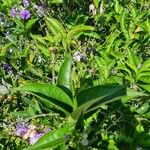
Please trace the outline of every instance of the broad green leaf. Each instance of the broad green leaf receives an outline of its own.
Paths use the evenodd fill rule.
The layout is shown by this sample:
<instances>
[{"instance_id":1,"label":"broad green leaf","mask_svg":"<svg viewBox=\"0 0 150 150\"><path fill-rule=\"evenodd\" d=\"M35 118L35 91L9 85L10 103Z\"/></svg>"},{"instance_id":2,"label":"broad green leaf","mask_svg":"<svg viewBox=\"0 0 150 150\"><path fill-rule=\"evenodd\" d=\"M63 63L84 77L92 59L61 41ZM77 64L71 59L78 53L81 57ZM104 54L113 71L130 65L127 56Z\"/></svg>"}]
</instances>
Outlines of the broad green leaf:
<instances>
[{"instance_id":1,"label":"broad green leaf","mask_svg":"<svg viewBox=\"0 0 150 150\"><path fill-rule=\"evenodd\" d=\"M115 39L119 36L120 32L119 33L117 29L116 31L111 33L109 37L108 35L106 46L107 53L110 53L112 46L114 43Z\"/></svg>"},{"instance_id":2,"label":"broad green leaf","mask_svg":"<svg viewBox=\"0 0 150 150\"><path fill-rule=\"evenodd\" d=\"M143 96L148 96L142 92L139 92L132 89L127 88L127 95L122 97L121 100L123 103L127 103L128 101L133 100L136 98Z\"/></svg>"},{"instance_id":3,"label":"broad green leaf","mask_svg":"<svg viewBox=\"0 0 150 150\"><path fill-rule=\"evenodd\" d=\"M36 46L41 52L42 53L47 57L50 57L50 54L48 48L44 46L41 44L36 44Z\"/></svg>"},{"instance_id":4,"label":"broad green leaf","mask_svg":"<svg viewBox=\"0 0 150 150\"><path fill-rule=\"evenodd\" d=\"M22 52L21 57L25 57L23 58L27 57L29 51L32 46L33 45L29 45L26 47L25 48Z\"/></svg>"},{"instance_id":5,"label":"broad green leaf","mask_svg":"<svg viewBox=\"0 0 150 150\"><path fill-rule=\"evenodd\" d=\"M138 68L137 67L140 62L140 60L136 55L136 54L129 50L128 53L128 61L126 61L126 63L137 75Z\"/></svg>"},{"instance_id":6,"label":"broad green leaf","mask_svg":"<svg viewBox=\"0 0 150 150\"><path fill-rule=\"evenodd\" d=\"M8 7L9 9L11 7L13 2L15 1L11 0L2 0L4 5Z\"/></svg>"},{"instance_id":7,"label":"broad green leaf","mask_svg":"<svg viewBox=\"0 0 150 150\"><path fill-rule=\"evenodd\" d=\"M97 86L90 88L84 90L78 93L77 97L77 101L78 107L71 115L74 119L78 119L78 118L82 113L84 114L99 108L100 106L100 105L109 103L116 100L119 100L121 96L127 95L126 94L126 89L124 87L116 85L117 86L107 85L100 85L102 86Z\"/></svg>"},{"instance_id":8,"label":"broad green leaf","mask_svg":"<svg viewBox=\"0 0 150 150\"><path fill-rule=\"evenodd\" d=\"M34 75L38 77L42 77L43 75L44 74L40 71L36 69L34 69L34 68L29 66L28 68L30 72Z\"/></svg>"},{"instance_id":9,"label":"broad green leaf","mask_svg":"<svg viewBox=\"0 0 150 150\"><path fill-rule=\"evenodd\" d=\"M142 115L142 116L146 118L150 119L150 112L148 112Z\"/></svg>"},{"instance_id":10,"label":"broad green leaf","mask_svg":"<svg viewBox=\"0 0 150 150\"><path fill-rule=\"evenodd\" d=\"M135 19L137 15L137 11L135 5L131 4L129 5L132 17Z\"/></svg>"},{"instance_id":11,"label":"broad green leaf","mask_svg":"<svg viewBox=\"0 0 150 150\"><path fill-rule=\"evenodd\" d=\"M100 7L99 6L99 0L93 0L93 2L96 8Z\"/></svg>"},{"instance_id":12,"label":"broad green leaf","mask_svg":"<svg viewBox=\"0 0 150 150\"><path fill-rule=\"evenodd\" d=\"M69 45L71 41L71 40L77 36L78 35L82 33L86 33L86 31L93 31L94 29L94 27L90 26L82 25L78 25L74 27L68 32L67 37L67 41Z\"/></svg>"},{"instance_id":13,"label":"broad green leaf","mask_svg":"<svg viewBox=\"0 0 150 150\"><path fill-rule=\"evenodd\" d=\"M145 24L147 28L147 30L149 33L150 35L150 19L147 19L145 23Z\"/></svg>"},{"instance_id":14,"label":"broad green leaf","mask_svg":"<svg viewBox=\"0 0 150 150\"><path fill-rule=\"evenodd\" d=\"M145 113L149 108L149 103L147 102L148 103L144 103L141 107L137 109L137 112L141 115Z\"/></svg>"},{"instance_id":15,"label":"broad green leaf","mask_svg":"<svg viewBox=\"0 0 150 150\"><path fill-rule=\"evenodd\" d=\"M119 1L117 0L115 2L115 9L116 13L120 13L120 8Z\"/></svg>"},{"instance_id":16,"label":"broad green leaf","mask_svg":"<svg viewBox=\"0 0 150 150\"><path fill-rule=\"evenodd\" d=\"M95 32L90 32L84 33L83 31L83 35L87 36L91 38L99 39L101 37Z\"/></svg>"},{"instance_id":17,"label":"broad green leaf","mask_svg":"<svg viewBox=\"0 0 150 150\"><path fill-rule=\"evenodd\" d=\"M140 68L139 67L138 73L145 71L147 71L148 68L150 68L150 59L148 59L145 61L144 62Z\"/></svg>"},{"instance_id":18,"label":"broad green leaf","mask_svg":"<svg viewBox=\"0 0 150 150\"><path fill-rule=\"evenodd\" d=\"M31 34L31 37L35 40L41 43L42 44L48 45L47 44L47 42L45 42L45 37L43 37L39 35L35 35Z\"/></svg>"},{"instance_id":19,"label":"broad green leaf","mask_svg":"<svg viewBox=\"0 0 150 150\"><path fill-rule=\"evenodd\" d=\"M129 76L132 76L132 74L130 70L122 63L119 63L117 67L115 67L119 70L122 70L126 72Z\"/></svg>"},{"instance_id":20,"label":"broad green leaf","mask_svg":"<svg viewBox=\"0 0 150 150\"><path fill-rule=\"evenodd\" d=\"M46 18L46 23L48 27L53 34L54 35L61 34L64 38L66 35L65 30L63 26L57 19L51 18Z\"/></svg>"},{"instance_id":21,"label":"broad green leaf","mask_svg":"<svg viewBox=\"0 0 150 150\"><path fill-rule=\"evenodd\" d=\"M72 103L68 95L61 89L60 88L50 84L34 83L30 83L32 84L28 84L23 86L17 87L12 89L12 93L14 93L18 91L24 93L28 93L36 96L41 99L39 100L47 106L47 107L51 107L53 105L59 108L65 112L65 113L73 111L72 110Z\"/></svg>"},{"instance_id":22,"label":"broad green leaf","mask_svg":"<svg viewBox=\"0 0 150 150\"><path fill-rule=\"evenodd\" d=\"M125 8L123 12L122 12L120 26L121 26L121 30L123 33L125 37L128 42L130 41L130 39L128 31L126 27L126 16L127 14Z\"/></svg>"},{"instance_id":23,"label":"broad green leaf","mask_svg":"<svg viewBox=\"0 0 150 150\"><path fill-rule=\"evenodd\" d=\"M63 88L61 89L63 89L67 92L71 92L72 91L71 86L71 73L72 59L70 58L66 60L62 65L59 72L58 77L57 85L61 87Z\"/></svg>"},{"instance_id":24,"label":"broad green leaf","mask_svg":"<svg viewBox=\"0 0 150 150\"><path fill-rule=\"evenodd\" d=\"M109 77L111 69L112 69L115 63L115 60L113 59L109 59L109 57L103 57L105 58L101 57L100 58L96 58L97 66L98 64L99 71L101 75L102 76L106 79Z\"/></svg>"},{"instance_id":25,"label":"broad green leaf","mask_svg":"<svg viewBox=\"0 0 150 150\"><path fill-rule=\"evenodd\" d=\"M28 31L37 20L38 19L29 19L31 20L27 20L29 21L27 22L25 27L27 31Z\"/></svg>"},{"instance_id":26,"label":"broad green leaf","mask_svg":"<svg viewBox=\"0 0 150 150\"><path fill-rule=\"evenodd\" d=\"M2 57L6 56L7 49L13 44L10 42L8 43L7 43L4 45L3 45L2 49L0 46L0 57Z\"/></svg>"},{"instance_id":27,"label":"broad green leaf","mask_svg":"<svg viewBox=\"0 0 150 150\"><path fill-rule=\"evenodd\" d=\"M121 14L121 13L123 9L124 8L120 5L118 0L116 0L115 3L115 9L116 13Z\"/></svg>"},{"instance_id":28,"label":"broad green leaf","mask_svg":"<svg viewBox=\"0 0 150 150\"><path fill-rule=\"evenodd\" d=\"M137 67L141 62L140 58L138 57L136 52L134 52L131 50L128 51L128 57L127 55L128 60L128 64L129 63L134 66L135 69L133 70L137 70Z\"/></svg>"},{"instance_id":29,"label":"broad green leaf","mask_svg":"<svg viewBox=\"0 0 150 150\"><path fill-rule=\"evenodd\" d=\"M53 36L49 34L47 34L43 39L51 43L54 43L55 41Z\"/></svg>"},{"instance_id":30,"label":"broad green leaf","mask_svg":"<svg viewBox=\"0 0 150 150\"><path fill-rule=\"evenodd\" d=\"M141 73L137 76L137 80L140 81L147 83L150 83L150 72L143 72Z\"/></svg>"},{"instance_id":31,"label":"broad green leaf","mask_svg":"<svg viewBox=\"0 0 150 150\"><path fill-rule=\"evenodd\" d=\"M137 84L142 88L146 90L146 91L150 93L150 84Z\"/></svg>"},{"instance_id":32,"label":"broad green leaf","mask_svg":"<svg viewBox=\"0 0 150 150\"><path fill-rule=\"evenodd\" d=\"M60 131L59 133L58 131L57 135L58 133L61 138L59 138L55 139L54 137L55 135L53 136L52 134L53 139L54 138L54 140L46 142L43 144L36 144L31 147L30 147L26 149L23 150L38 150L36 149L41 150L46 150L44 149L53 150L55 148L56 148L60 145L64 143L64 138L62 137L60 136L62 136Z\"/></svg>"}]
</instances>

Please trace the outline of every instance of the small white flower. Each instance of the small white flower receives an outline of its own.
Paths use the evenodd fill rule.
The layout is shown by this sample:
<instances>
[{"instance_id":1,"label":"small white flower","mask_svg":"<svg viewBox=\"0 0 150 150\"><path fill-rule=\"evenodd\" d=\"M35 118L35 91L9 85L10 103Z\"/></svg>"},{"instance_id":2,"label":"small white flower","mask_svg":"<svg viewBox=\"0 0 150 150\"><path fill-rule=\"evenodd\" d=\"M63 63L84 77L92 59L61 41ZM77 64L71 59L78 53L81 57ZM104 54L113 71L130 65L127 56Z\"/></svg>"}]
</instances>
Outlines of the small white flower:
<instances>
[{"instance_id":1,"label":"small white flower","mask_svg":"<svg viewBox=\"0 0 150 150\"><path fill-rule=\"evenodd\" d=\"M89 14L94 15L96 14L96 9L94 4L90 4L89 7Z\"/></svg>"},{"instance_id":2,"label":"small white flower","mask_svg":"<svg viewBox=\"0 0 150 150\"><path fill-rule=\"evenodd\" d=\"M75 61L79 62L82 58L83 56L81 52L78 51L74 53L73 57Z\"/></svg>"}]
</instances>

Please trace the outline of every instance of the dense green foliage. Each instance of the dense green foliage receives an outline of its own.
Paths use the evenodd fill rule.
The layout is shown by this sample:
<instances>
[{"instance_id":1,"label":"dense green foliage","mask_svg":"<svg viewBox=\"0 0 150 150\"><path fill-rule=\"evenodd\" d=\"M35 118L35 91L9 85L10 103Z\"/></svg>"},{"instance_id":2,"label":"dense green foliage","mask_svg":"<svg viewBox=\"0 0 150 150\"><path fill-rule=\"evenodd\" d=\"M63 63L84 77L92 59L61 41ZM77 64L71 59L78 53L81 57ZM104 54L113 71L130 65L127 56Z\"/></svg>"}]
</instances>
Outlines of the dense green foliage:
<instances>
[{"instance_id":1,"label":"dense green foliage","mask_svg":"<svg viewBox=\"0 0 150 150\"><path fill-rule=\"evenodd\" d=\"M46 150L50 149L55 150L119 150L150 150L150 48L150 5L148 0L92 0L90 1L82 0L2 0L0 2L0 109L0 150ZM34 125L32 131L19 135L17 132L17 124ZM30 136L39 133L44 133L35 144L31 145ZM52 129L46 133L45 128Z\"/></svg>"}]
</instances>

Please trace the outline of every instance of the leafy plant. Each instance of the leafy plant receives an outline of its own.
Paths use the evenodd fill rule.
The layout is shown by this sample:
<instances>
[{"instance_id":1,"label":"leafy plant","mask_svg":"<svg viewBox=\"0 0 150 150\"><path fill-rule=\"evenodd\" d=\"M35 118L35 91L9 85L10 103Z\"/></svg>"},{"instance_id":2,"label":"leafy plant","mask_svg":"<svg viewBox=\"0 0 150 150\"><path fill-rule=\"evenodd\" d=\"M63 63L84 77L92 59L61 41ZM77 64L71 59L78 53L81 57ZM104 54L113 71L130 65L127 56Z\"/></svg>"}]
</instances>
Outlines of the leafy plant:
<instances>
[{"instance_id":1,"label":"leafy plant","mask_svg":"<svg viewBox=\"0 0 150 150\"><path fill-rule=\"evenodd\" d=\"M115 86L109 85L105 85L97 86L82 90L77 93L74 93L74 97L73 98L65 93L66 89L73 95L71 91L71 65L72 61L73 60L69 59L65 61L60 70L58 78L58 86L50 85L51 84L33 83L29 84L15 88L12 89L12 93L19 91L19 92L32 94L39 98L42 103L46 105L45 106L50 108L53 105L64 112L67 116L70 115L73 119L78 120L81 116L99 109L100 106L111 102L117 100L119 100L122 96L126 94L126 91L124 87L116 85ZM49 147L49 143L47 146L47 143L45 148ZM55 142L57 143L58 138ZM52 137L51 133L50 134ZM59 140L58 143L60 142ZM40 147L41 148L44 146Z\"/></svg>"}]
</instances>

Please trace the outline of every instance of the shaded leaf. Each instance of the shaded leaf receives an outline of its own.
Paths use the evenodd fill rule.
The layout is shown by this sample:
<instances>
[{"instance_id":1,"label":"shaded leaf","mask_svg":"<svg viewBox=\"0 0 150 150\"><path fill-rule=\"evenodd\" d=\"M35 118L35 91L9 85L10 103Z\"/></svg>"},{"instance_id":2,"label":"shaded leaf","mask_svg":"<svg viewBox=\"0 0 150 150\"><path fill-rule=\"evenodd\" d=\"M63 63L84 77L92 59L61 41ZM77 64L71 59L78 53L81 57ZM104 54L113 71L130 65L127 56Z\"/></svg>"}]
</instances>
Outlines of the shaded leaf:
<instances>
[{"instance_id":1,"label":"shaded leaf","mask_svg":"<svg viewBox=\"0 0 150 150\"><path fill-rule=\"evenodd\" d=\"M69 91L69 95L70 94L72 90L71 87L71 73L72 59L70 58L66 60L62 65L59 72L57 84L59 86L68 93Z\"/></svg>"},{"instance_id":2,"label":"shaded leaf","mask_svg":"<svg viewBox=\"0 0 150 150\"><path fill-rule=\"evenodd\" d=\"M102 86L97 86L90 88L84 90L78 93L77 98L77 100L78 108L74 110L74 111L71 115L74 119L78 119L78 118L82 113L84 114L97 109L101 106L100 105L109 103L116 100L119 100L122 95L123 97L126 93L126 89L124 87L116 85L117 86L104 85L100 85Z\"/></svg>"},{"instance_id":3,"label":"shaded leaf","mask_svg":"<svg viewBox=\"0 0 150 150\"><path fill-rule=\"evenodd\" d=\"M30 84L28 84L23 86L17 87L12 89L12 93L19 91L20 92L32 94L40 98L40 101L46 105L47 107L51 107L49 106L54 105L57 107L58 107L66 113L69 112L73 111L72 110L72 103L68 95L62 90L60 88L50 84L34 83Z\"/></svg>"}]
</instances>

